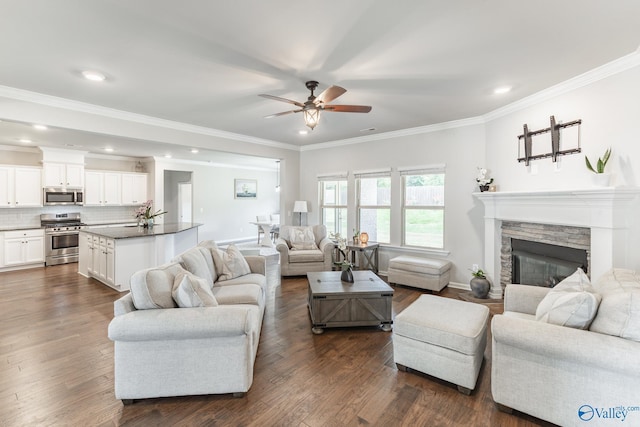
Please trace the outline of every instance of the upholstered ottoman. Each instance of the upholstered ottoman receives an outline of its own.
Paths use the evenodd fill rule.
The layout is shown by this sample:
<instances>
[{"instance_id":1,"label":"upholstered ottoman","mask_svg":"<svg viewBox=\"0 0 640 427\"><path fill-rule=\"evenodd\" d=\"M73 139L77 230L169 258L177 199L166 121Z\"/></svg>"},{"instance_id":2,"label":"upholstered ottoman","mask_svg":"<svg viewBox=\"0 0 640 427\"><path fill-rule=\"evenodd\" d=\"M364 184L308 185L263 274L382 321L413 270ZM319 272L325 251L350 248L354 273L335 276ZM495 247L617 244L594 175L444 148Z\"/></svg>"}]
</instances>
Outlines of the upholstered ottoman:
<instances>
[{"instance_id":1,"label":"upholstered ottoman","mask_svg":"<svg viewBox=\"0 0 640 427\"><path fill-rule=\"evenodd\" d=\"M388 280L390 284L400 284L438 292L448 285L450 274L451 262L446 260L438 259L421 258L410 256L401 256L393 258L389 261L388 274Z\"/></svg>"},{"instance_id":2,"label":"upholstered ottoman","mask_svg":"<svg viewBox=\"0 0 640 427\"><path fill-rule=\"evenodd\" d=\"M475 387L486 345L486 332L489 315L489 309L484 305L431 295L423 295L395 317L393 336L394 360L399 370L405 371L410 368L456 384L460 392L468 395Z\"/></svg>"}]
</instances>

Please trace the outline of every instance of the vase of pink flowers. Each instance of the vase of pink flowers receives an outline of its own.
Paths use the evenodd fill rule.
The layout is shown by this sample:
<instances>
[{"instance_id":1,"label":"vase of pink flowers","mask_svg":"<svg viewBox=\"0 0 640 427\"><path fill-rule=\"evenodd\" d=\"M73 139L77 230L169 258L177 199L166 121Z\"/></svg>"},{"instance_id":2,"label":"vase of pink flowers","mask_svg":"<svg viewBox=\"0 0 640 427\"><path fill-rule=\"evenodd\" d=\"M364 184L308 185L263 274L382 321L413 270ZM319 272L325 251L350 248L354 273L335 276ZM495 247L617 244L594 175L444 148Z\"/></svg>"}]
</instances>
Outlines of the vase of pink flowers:
<instances>
[{"instance_id":1,"label":"vase of pink flowers","mask_svg":"<svg viewBox=\"0 0 640 427\"><path fill-rule=\"evenodd\" d=\"M135 216L138 221L138 225L147 228L152 228L154 224L155 218L164 214L168 212L159 209L154 212L153 207L153 200L147 200L143 205L136 209Z\"/></svg>"}]
</instances>

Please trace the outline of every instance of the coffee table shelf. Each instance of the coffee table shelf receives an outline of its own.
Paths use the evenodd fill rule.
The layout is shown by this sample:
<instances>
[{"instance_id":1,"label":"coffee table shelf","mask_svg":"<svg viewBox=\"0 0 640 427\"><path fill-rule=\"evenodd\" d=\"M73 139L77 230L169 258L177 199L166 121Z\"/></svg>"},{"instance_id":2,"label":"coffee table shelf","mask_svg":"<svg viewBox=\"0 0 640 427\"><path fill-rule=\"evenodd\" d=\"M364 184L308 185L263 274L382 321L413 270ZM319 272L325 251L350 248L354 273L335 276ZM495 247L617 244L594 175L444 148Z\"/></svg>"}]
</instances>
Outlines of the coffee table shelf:
<instances>
[{"instance_id":1,"label":"coffee table shelf","mask_svg":"<svg viewBox=\"0 0 640 427\"><path fill-rule=\"evenodd\" d=\"M371 271L353 271L354 283L347 283L340 280L341 272L337 271L308 273L309 288L308 293L308 304L312 325L312 332L316 334L322 334L325 328L337 327L380 326L383 331L391 331L392 319L392 307L393 289Z\"/></svg>"}]
</instances>

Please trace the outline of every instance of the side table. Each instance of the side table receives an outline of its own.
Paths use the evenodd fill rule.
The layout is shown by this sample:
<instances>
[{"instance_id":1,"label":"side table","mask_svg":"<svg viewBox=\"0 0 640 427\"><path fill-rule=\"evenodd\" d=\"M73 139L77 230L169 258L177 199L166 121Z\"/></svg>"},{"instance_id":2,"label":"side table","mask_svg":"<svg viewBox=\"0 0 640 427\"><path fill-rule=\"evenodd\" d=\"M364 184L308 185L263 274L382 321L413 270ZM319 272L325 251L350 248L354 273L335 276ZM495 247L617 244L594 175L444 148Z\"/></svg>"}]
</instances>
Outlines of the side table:
<instances>
[{"instance_id":1,"label":"side table","mask_svg":"<svg viewBox=\"0 0 640 427\"><path fill-rule=\"evenodd\" d=\"M347 244L346 248L351 254L351 262L356 264L356 259L357 257L358 264L357 262L358 269L369 269L376 273L378 272L378 254L379 244L376 242L369 242L365 244ZM356 253L359 255L356 257Z\"/></svg>"}]
</instances>

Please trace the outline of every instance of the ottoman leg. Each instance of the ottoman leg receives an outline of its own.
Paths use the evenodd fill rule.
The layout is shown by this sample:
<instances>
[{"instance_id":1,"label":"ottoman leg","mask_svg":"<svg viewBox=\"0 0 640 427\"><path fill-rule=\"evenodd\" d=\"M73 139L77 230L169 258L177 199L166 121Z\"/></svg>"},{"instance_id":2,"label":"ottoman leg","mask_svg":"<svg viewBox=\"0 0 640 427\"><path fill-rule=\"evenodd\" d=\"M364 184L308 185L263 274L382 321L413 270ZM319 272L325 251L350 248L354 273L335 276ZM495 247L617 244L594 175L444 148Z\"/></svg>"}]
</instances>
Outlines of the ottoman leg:
<instances>
[{"instance_id":1,"label":"ottoman leg","mask_svg":"<svg viewBox=\"0 0 640 427\"><path fill-rule=\"evenodd\" d=\"M401 364L397 363L396 362L397 368L398 370L404 372L408 372L408 368L405 366Z\"/></svg>"},{"instance_id":2,"label":"ottoman leg","mask_svg":"<svg viewBox=\"0 0 640 427\"><path fill-rule=\"evenodd\" d=\"M471 394L472 390L468 388L458 385L457 387L459 392L467 396Z\"/></svg>"},{"instance_id":3,"label":"ottoman leg","mask_svg":"<svg viewBox=\"0 0 640 427\"><path fill-rule=\"evenodd\" d=\"M498 409L499 410L508 414L512 414L513 413L513 409L509 407L496 402L495 403Z\"/></svg>"}]
</instances>

